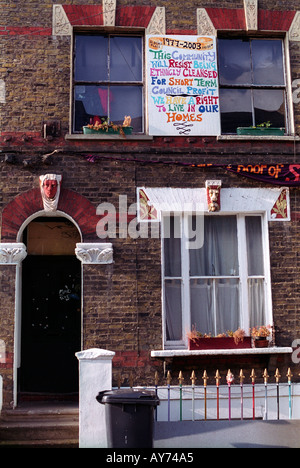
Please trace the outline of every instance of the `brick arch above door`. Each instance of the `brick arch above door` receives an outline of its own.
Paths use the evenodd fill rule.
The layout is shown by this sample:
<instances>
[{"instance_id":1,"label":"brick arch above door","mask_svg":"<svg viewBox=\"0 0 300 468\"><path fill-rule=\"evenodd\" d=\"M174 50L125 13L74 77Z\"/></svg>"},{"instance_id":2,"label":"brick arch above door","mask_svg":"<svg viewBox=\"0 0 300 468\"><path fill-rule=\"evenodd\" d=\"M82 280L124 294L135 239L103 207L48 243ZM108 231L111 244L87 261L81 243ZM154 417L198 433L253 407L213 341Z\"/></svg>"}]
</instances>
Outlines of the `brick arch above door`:
<instances>
[{"instance_id":1,"label":"brick arch above door","mask_svg":"<svg viewBox=\"0 0 300 468\"><path fill-rule=\"evenodd\" d=\"M36 213L42 214L43 210L43 206L41 197L40 190L36 188L19 195L7 205L2 211L1 232L1 242L17 242L18 234L22 226L28 218L32 217ZM62 189L60 195L57 211L68 215L77 225L80 230L82 238L82 242L95 242L99 240L96 233L96 226L100 218L96 214L96 207L86 198L76 192L66 189Z\"/></svg>"}]
</instances>

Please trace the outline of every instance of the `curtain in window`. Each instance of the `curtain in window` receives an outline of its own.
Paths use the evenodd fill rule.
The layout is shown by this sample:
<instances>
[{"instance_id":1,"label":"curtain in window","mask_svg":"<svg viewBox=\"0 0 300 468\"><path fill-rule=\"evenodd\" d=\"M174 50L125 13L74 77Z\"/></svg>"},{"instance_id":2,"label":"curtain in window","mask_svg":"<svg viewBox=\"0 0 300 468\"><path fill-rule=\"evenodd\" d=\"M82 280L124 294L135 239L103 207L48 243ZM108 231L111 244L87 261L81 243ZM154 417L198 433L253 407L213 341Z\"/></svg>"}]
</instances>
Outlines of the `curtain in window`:
<instances>
[{"instance_id":1,"label":"curtain in window","mask_svg":"<svg viewBox=\"0 0 300 468\"><path fill-rule=\"evenodd\" d=\"M165 299L166 335L166 339L172 341L182 340L182 304L181 291L182 287L181 272L181 246L180 223L180 217L176 216L172 216L163 218L164 248L164 271L165 281Z\"/></svg>"},{"instance_id":2,"label":"curtain in window","mask_svg":"<svg viewBox=\"0 0 300 468\"><path fill-rule=\"evenodd\" d=\"M247 216L245 219L246 232L247 248L248 274L248 289L249 315L250 327L265 325L265 296L263 254L262 238L261 217L259 216Z\"/></svg>"},{"instance_id":3,"label":"curtain in window","mask_svg":"<svg viewBox=\"0 0 300 468\"><path fill-rule=\"evenodd\" d=\"M238 275L238 268L237 229L236 216L220 216L210 217L206 216L204 223L204 242L201 249L190 249L190 276L234 276ZM192 227L195 222L193 219Z\"/></svg>"},{"instance_id":4,"label":"curtain in window","mask_svg":"<svg viewBox=\"0 0 300 468\"><path fill-rule=\"evenodd\" d=\"M190 285L191 317L191 323L195 325L196 329L202 333L211 333L214 335L230 330L235 331L239 326L239 278L227 279L192 279Z\"/></svg>"},{"instance_id":5,"label":"curtain in window","mask_svg":"<svg viewBox=\"0 0 300 468\"><path fill-rule=\"evenodd\" d=\"M253 327L262 325L266 325L265 318L265 311L264 288L264 279L260 279L256 278L257 279L249 279L248 286L249 309L250 313L250 327Z\"/></svg>"},{"instance_id":6,"label":"curtain in window","mask_svg":"<svg viewBox=\"0 0 300 468\"><path fill-rule=\"evenodd\" d=\"M237 224L235 216L225 216L219 217L206 217L204 223L204 243L202 248L190 250L189 254L190 260L190 276L195 277L211 277L209 278L203 278L191 279L190 286L191 322L200 332L216 334L237 329L239 322L239 282L238 278L216 278L221 277L238 276L239 272L237 240Z\"/></svg>"},{"instance_id":7,"label":"curtain in window","mask_svg":"<svg viewBox=\"0 0 300 468\"><path fill-rule=\"evenodd\" d=\"M166 326L166 339L169 341L178 341L182 340L182 312L181 289L181 280L177 280L165 280L165 304Z\"/></svg>"}]
</instances>

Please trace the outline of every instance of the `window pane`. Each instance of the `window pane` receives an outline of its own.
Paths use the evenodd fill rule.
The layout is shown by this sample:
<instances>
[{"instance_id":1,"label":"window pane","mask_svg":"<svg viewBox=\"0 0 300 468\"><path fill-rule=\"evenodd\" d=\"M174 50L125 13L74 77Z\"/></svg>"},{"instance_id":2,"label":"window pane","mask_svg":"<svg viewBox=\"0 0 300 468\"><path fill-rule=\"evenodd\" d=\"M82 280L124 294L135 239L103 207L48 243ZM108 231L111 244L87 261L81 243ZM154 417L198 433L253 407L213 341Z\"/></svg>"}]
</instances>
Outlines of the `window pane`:
<instances>
[{"instance_id":1,"label":"window pane","mask_svg":"<svg viewBox=\"0 0 300 468\"><path fill-rule=\"evenodd\" d=\"M229 330L235 331L239 326L239 279L227 279L190 279L191 323L202 333L211 333L215 335L220 333L224 333Z\"/></svg>"},{"instance_id":2,"label":"window pane","mask_svg":"<svg viewBox=\"0 0 300 468\"><path fill-rule=\"evenodd\" d=\"M166 336L167 340L182 340L182 315L181 284L181 280L165 280L165 303L166 325Z\"/></svg>"},{"instance_id":3,"label":"window pane","mask_svg":"<svg viewBox=\"0 0 300 468\"><path fill-rule=\"evenodd\" d=\"M172 217L163 217L164 235L164 250L165 276L174 277L181 277L181 250L180 227L180 217L170 216Z\"/></svg>"},{"instance_id":4,"label":"window pane","mask_svg":"<svg viewBox=\"0 0 300 468\"><path fill-rule=\"evenodd\" d=\"M191 315L191 321L192 325L194 325L196 329L202 333L214 333L215 328L214 317L214 292L213 280L209 279L190 279L190 293Z\"/></svg>"},{"instance_id":5,"label":"window pane","mask_svg":"<svg viewBox=\"0 0 300 468\"><path fill-rule=\"evenodd\" d=\"M250 327L260 326L266 324L265 319L265 310L264 279L249 279L248 286L249 313L250 315Z\"/></svg>"},{"instance_id":6,"label":"window pane","mask_svg":"<svg viewBox=\"0 0 300 468\"><path fill-rule=\"evenodd\" d=\"M283 57L282 42L281 40L252 40L251 44L252 48L253 78L253 83L259 85L284 85Z\"/></svg>"},{"instance_id":7,"label":"window pane","mask_svg":"<svg viewBox=\"0 0 300 468\"><path fill-rule=\"evenodd\" d=\"M79 35L75 37L75 80L78 81L95 82L108 80L107 58L108 50L108 38L101 36L83 36Z\"/></svg>"},{"instance_id":8,"label":"window pane","mask_svg":"<svg viewBox=\"0 0 300 468\"><path fill-rule=\"evenodd\" d=\"M142 81L142 42L141 37L121 37L115 36L111 37L110 46L110 81Z\"/></svg>"},{"instance_id":9,"label":"window pane","mask_svg":"<svg viewBox=\"0 0 300 468\"><path fill-rule=\"evenodd\" d=\"M219 69L220 84L251 84L251 69L250 46L250 42L239 39L234 40L226 39L218 39Z\"/></svg>"},{"instance_id":10,"label":"window pane","mask_svg":"<svg viewBox=\"0 0 300 468\"><path fill-rule=\"evenodd\" d=\"M247 249L248 271L248 276L253 276L264 275L263 256L262 240L261 217L259 216L246 216L245 219L246 229Z\"/></svg>"},{"instance_id":11,"label":"window pane","mask_svg":"<svg viewBox=\"0 0 300 468\"><path fill-rule=\"evenodd\" d=\"M221 123L222 133L236 133L237 127L245 127L253 125L252 115L251 92L250 90L242 89L220 89L220 101L221 119Z\"/></svg>"},{"instance_id":12,"label":"window pane","mask_svg":"<svg viewBox=\"0 0 300 468\"><path fill-rule=\"evenodd\" d=\"M143 111L142 106L143 88L140 86L110 86L110 120L117 124L123 124L125 114L131 116L131 125L133 128L134 132L143 132L142 123L142 113Z\"/></svg>"},{"instance_id":13,"label":"window pane","mask_svg":"<svg viewBox=\"0 0 300 468\"><path fill-rule=\"evenodd\" d=\"M216 334L223 333L229 330L234 331L238 329L239 325L239 279L221 279L216 281Z\"/></svg>"},{"instance_id":14,"label":"window pane","mask_svg":"<svg viewBox=\"0 0 300 468\"><path fill-rule=\"evenodd\" d=\"M239 274L237 243L237 230L236 217L232 216L212 217L206 216L204 220L204 242L202 248L198 249L192 249L189 251L190 259L190 276L235 276Z\"/></svg>"},{"instance_id":15,"label":"window pane","mask_svg":"<svg viewBox=\"0 0 300 468\"><path fill-rule=\"evenodd\" d=\"M255 124L257 125L261 123L270 121L273 127L285 127L285 105L284 92L281 90L253 90L254 101L255 119Z\"/></svg>"},{"instance_id":16,"label":"window pane","mask_svg":"<svg viewBox=\"0 0 300 468\"><path fill-rule=\"evenodd\" d=\"M77 85L75 88L75 131L82 131L82 127L90 123L90 119L97 116L107 118L108 114L108 88L103 86L81 86Z\"/></svg>"}]
</instances>

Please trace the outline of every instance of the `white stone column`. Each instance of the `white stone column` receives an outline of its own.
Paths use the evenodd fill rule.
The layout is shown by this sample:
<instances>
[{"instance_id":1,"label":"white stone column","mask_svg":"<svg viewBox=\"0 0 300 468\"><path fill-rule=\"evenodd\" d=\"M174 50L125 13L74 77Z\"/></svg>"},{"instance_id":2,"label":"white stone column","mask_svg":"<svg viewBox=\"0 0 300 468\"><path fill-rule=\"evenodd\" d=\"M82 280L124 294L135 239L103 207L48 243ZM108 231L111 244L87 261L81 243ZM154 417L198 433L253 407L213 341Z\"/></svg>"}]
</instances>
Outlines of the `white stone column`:
<instances>
[{"instance_id":1,"label":"white stone column","mask_svg":"<svg viewBox=\"0 0 300 468\"><path fill-rule=\"evenodd\" d=\"M101 349L94 348L75 353L79 363L79 448L107 448L106 422L105 419L105 405L100 404L96 399L99 392L112 389L112 360L115 354L114 352Z\"/></svg>"}]
</instances>

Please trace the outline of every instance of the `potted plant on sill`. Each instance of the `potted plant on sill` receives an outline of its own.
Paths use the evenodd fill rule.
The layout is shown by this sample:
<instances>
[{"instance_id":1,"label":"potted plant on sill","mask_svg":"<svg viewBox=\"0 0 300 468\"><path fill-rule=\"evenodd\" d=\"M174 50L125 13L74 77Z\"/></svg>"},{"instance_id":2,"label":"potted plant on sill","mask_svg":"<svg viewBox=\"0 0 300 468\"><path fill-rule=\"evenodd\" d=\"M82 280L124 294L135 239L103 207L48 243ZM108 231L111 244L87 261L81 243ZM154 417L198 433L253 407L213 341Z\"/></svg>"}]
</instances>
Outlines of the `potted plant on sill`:
<instances>
[{"instance_id":1,"label":"potted plant on sill","mask_svg":"<svg viewBox=\"0 0 300 468\"><path fill-rule=\"evenodd\" d=\"M264 122L256 126L244 127L238 127L237 129L237 133L238 135L261 136L280 136L284 135L285 129L284 127L272 127L272 125L270 121L266 122Z\"/></svg>"},{"instance_id":2,"label":"potted plant on sill","mask_svg":"<svg viewBox=\"0 0 300 468\"><path fill-rule=\"evenodd\" d=\"M269 346L269 341L267 337L270 336L271 332L271 327L269 324L268 326L264 326L254 327L250 329L250 332L252 337L254 341L254 347L257 348L264 348Z\"/></svg>"},{"instance_id":3,"label":"potted plant on sill","mask_svg":"<svg viewBox=\"0 0 300 468\"><path fill-rule=\"evenodd\" d=\"M226 333L222 333L216 336L212 336L211 334L202 333L198 332L194 326L193 326L191 331L187 332L188 342L188 346L189 350L221 349L230 349L251 348L251 336L245 336L245 331L239 328L235 331L227 331Z\"/></svg>"},{"instance_id":4,"label":"potted plant on sill","mask_svg":"<svg viewBox=\"0 0 300 468\"><path fill-rule=\"evenodd\" d=\"M124 121L122 125L117 125L112 122L110 122L105 118L96 119L94 123L91 123L83 127L83 134L119 134L123 136L132 134L133 127L131 125L131 116L125 116Z\"/></svg>"}]
</instances>

